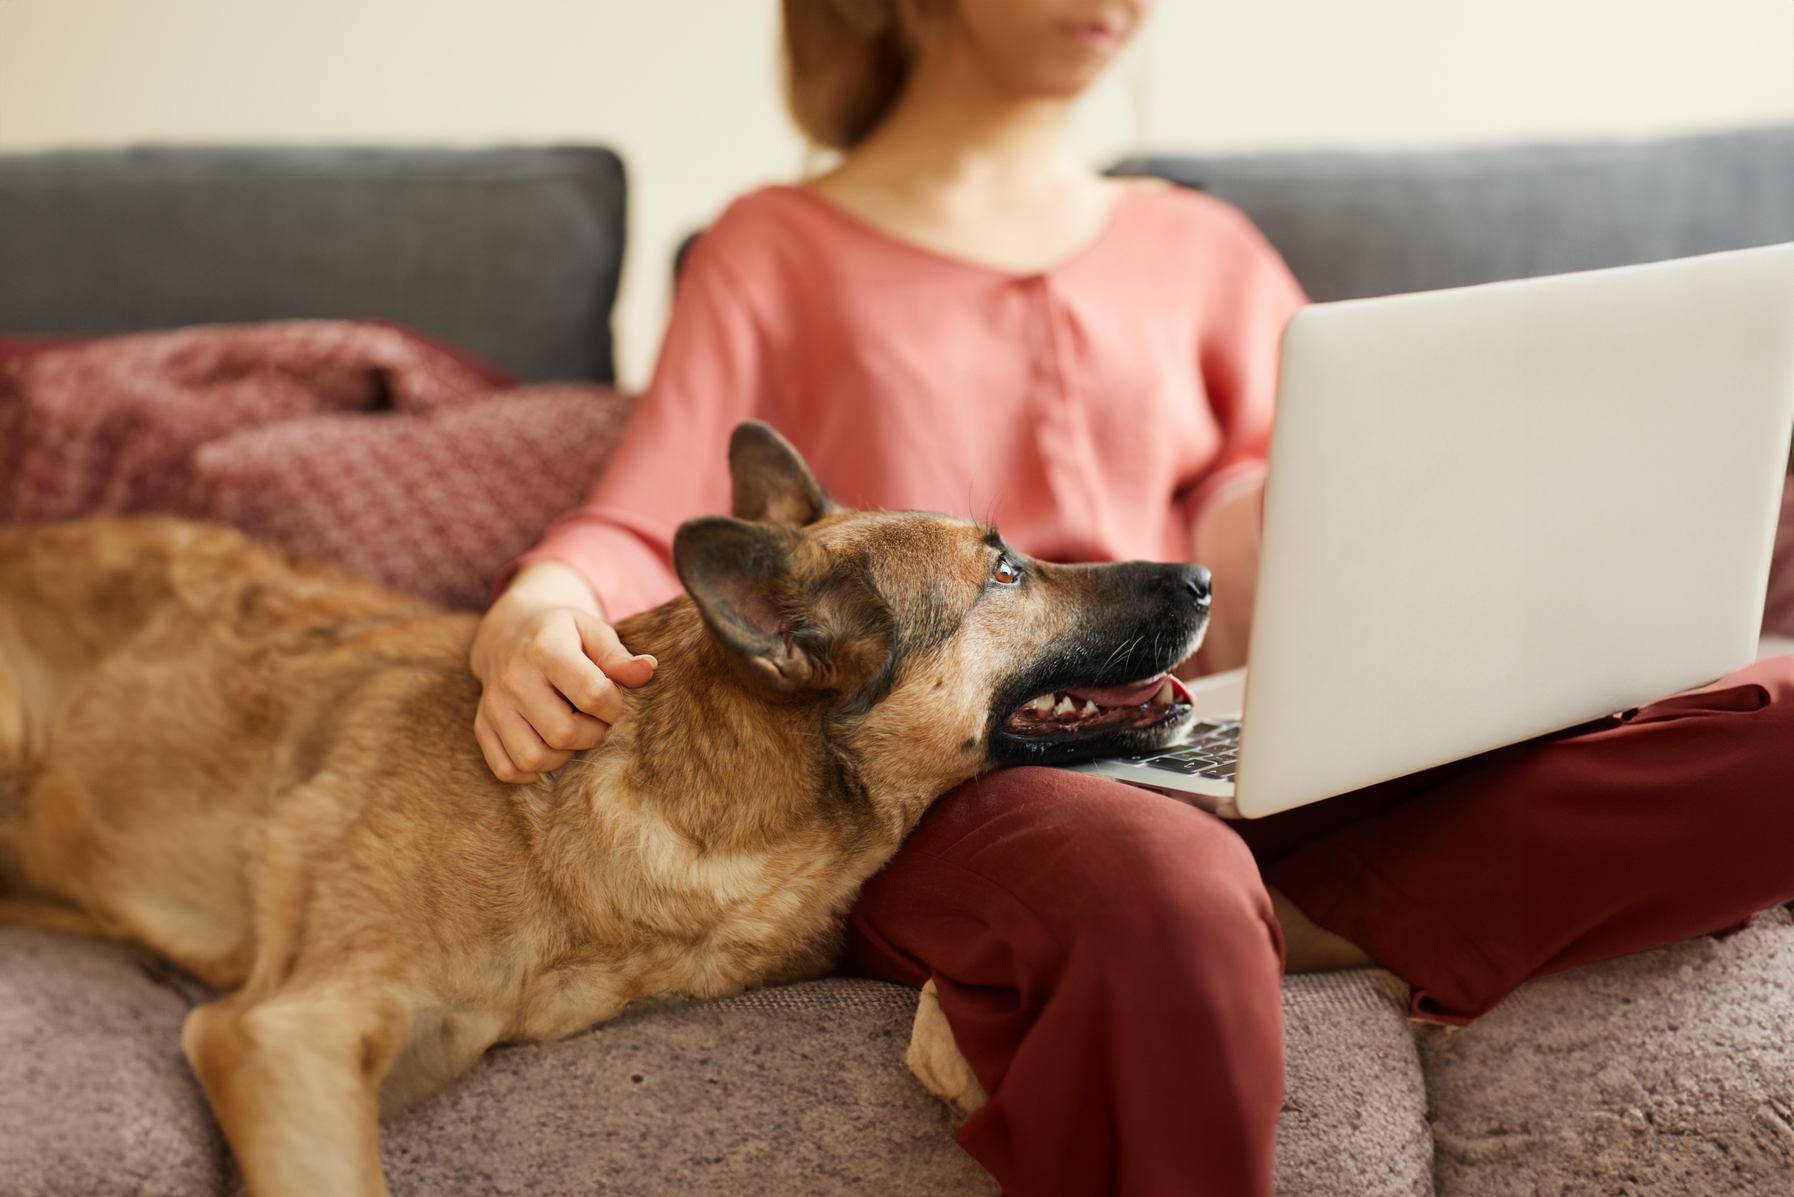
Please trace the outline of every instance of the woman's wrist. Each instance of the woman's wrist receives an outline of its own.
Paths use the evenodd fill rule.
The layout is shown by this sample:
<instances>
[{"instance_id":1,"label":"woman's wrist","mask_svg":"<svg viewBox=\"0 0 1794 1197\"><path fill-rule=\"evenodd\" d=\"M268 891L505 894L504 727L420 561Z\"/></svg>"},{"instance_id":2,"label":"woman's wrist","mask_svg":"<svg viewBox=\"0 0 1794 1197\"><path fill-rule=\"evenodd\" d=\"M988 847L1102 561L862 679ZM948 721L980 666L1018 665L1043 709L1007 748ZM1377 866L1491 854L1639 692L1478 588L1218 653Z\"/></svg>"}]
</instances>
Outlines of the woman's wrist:
<instances>
[{"instance_id":1,"label":"woman's wrist","mask_svg":"<svg viewBox=\"0 0 1794 1197\"><path fill-rule=\"evenodd\" d=\"M527 565L514 576L494 606L521 607L565 606L582 610L608 622L600 599L582 574L564 562L553 560L540 560Z\"/></svg>"},{"instance_id":2,"label":"woman's wrist","mask_svg":"<svg viewBox=\"0 0 1794 1197\"><path fill-rule=\"evenodd\" d=\"M495 669L527 636L533 617L550 608L572 608L606 620L600 600L584 577L564 562L544 560L529 564L514 575L504 591L485 613L471 647L469 663L473 674L483 682L490 681Z\"/></svg>"}]
</instances>

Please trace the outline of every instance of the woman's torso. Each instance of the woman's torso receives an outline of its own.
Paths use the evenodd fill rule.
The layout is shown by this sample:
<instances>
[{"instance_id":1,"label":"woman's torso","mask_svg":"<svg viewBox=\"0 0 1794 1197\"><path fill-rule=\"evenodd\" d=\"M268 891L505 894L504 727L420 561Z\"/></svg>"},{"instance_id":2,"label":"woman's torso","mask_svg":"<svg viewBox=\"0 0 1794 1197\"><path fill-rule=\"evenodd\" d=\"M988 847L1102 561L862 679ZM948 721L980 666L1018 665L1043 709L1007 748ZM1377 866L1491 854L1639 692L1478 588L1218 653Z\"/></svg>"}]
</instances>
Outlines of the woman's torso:
<instances>
[{"instance_id":1,"label":"woman's torso","mask_svg":"<svg viewBox=\"0 0 1794 1197\"><path fill-rule=\"evenodd\" d=\"M835 499L850 506L930 509L992 522L1024 552L1053 561L1186 558L1191 509L1223 472L1260 464L1268 437L1278 337L1303 296L1275 253L1237 210L1195 192L1128 190L1096 240L1052 270L1020 275L957 260L898 240L800 187L771 187L741 198L705 234L689 259L655 380L585 515L663 546L686 517L727 509L727 432L742 418L763 418L794 443Z\"/></svg>"}]
</instances>

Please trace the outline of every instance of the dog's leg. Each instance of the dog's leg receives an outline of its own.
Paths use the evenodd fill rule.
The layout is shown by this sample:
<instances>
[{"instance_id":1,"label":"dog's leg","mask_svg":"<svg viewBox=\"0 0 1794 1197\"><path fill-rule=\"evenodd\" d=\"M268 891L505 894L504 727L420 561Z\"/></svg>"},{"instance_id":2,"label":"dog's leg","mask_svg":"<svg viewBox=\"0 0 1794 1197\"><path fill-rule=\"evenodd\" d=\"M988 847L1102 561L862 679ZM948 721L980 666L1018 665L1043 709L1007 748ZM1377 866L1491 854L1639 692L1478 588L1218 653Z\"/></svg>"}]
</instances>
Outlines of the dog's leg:
<instances>
[{"instance_id":1,"label":"dog's leg","mask_svg":"<svg viewBox=\"0 0 1794 1197\"><path fill-rule=\"evenodd\" d=\"M109 938L97 922L71 905L42 901L19 892L20 880L12 841L23 781L30 760L33 719L21 682L15 653L9 650L4 630L0 630L0 925L23 926L88 937Z\"/></svg>"},{"instance_id":2,"label":"dog's leg","mask_svg":"<svg viewBox=\"0 0 1794 1197\"><path fill-rule=\"evenodd\" d=\"M440 1008L412 1011L408 1045L394 1063L379 1092L381 1119L389 1120L469 1070L505 1031L508 1020L506 1012L473 1010L462 1007L451 1012Z\"/></svg>"},{"instance_id":3,"label":"dog's leg","mask_svg":"<svg viewBox=\"0 0 1794 1197\"><path fill-rule=\"evenodd\" d=\"M183 1047L203 1085L253 1197L386 1197L379 1146L378 1093L381 1081L406 1044L410 1011L383 993L358 988L277 993L253 1002L241 994L194 1009L183 1030Z\"/></svg>"},{"instance_id":4,"label":"dog's leg","mask_svg":"<svg viewBox=\"0 0 1794 1197\"><path fill-rule=\"evenodd\" d=\"M100 925L84 913L67 906L16 898L0 898L0 925L23 926L94 938L111 938Z\"/></svg>"},{"instance_id":5,"label":"dog's leg","mask_svg":"<svg viewBox=\"0 0 1794 1197\"><path fill-rule=\"evenodd\" d=\"M967 1117L988 1101L986 1092L960 1051L938 1000L934 983L931 978L923 987L905 1063L925 1088L948 1103L959 1119Z\"/></svg>"}]
</instances>

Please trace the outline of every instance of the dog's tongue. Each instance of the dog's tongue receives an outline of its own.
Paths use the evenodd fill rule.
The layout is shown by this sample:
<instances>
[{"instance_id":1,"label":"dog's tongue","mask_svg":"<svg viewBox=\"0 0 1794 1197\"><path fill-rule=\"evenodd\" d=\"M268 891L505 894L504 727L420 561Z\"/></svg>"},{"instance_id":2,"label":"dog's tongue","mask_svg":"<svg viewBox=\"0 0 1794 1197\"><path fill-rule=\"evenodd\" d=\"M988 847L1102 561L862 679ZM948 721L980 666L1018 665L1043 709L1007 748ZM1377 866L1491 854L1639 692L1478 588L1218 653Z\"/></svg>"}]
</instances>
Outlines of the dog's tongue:
<instances>
[{"instance_id":1,"label":"dog's tongue","mask_svg":"<svg viewBox=\"0 0 1794 1197\"><path fill-rule=\"evenodd\" d=\"M1092 702L1101 707L1125 707L1139 705L1150 701L1163 683L1167 675L1162 674L1146 680L1119 687L1099 687L1071 690L1066 692L1073 700Z\"/></svg>"}]
</instances>

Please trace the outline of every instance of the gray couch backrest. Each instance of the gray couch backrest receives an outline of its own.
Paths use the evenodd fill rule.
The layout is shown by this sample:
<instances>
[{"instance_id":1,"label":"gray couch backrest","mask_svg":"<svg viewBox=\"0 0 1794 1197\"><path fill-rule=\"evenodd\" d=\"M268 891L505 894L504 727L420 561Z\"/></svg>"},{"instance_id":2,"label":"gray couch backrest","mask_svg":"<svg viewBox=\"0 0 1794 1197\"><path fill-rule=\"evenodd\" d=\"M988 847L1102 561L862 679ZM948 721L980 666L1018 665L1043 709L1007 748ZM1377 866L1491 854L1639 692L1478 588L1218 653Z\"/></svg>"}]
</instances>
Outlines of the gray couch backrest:
<instances>
[{"instance_id":1,"label":"gray couch backrest","mask_svg":"<svg viewBox=\"0 0 1794 1197\"><path fill-rule=\"evenodd\" d=\"M625 183L622 164L611 151L592 147L471 149L164 148L0 155L0 335L105 334L199 323L308 317L391 319L453 342L526 379L613 380L611 317L625 242Z\"/></svg>"},{"instance_id":2,"label":"gray couch backrest","mask_svg":"<svg viewBox=\"0 0 1794 1197\"><path fill-rule=\"evenodd\" d=\"M1618 144L1377 155L1322 153L1209 158L1162 156L1133 159L1116 173L1159 176L1202 189L1241 208L1267 234L1314 300L1333 300L1406 292L1666 259L1794 240L1794 128L1775 128L1636 145Z\"/></svg>"}]
</instances>

